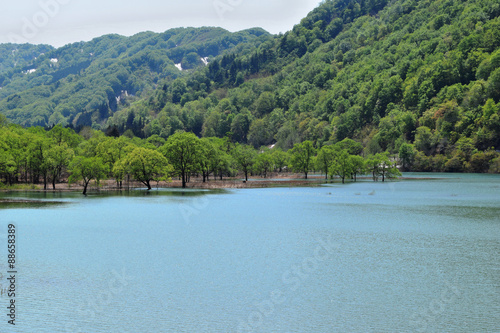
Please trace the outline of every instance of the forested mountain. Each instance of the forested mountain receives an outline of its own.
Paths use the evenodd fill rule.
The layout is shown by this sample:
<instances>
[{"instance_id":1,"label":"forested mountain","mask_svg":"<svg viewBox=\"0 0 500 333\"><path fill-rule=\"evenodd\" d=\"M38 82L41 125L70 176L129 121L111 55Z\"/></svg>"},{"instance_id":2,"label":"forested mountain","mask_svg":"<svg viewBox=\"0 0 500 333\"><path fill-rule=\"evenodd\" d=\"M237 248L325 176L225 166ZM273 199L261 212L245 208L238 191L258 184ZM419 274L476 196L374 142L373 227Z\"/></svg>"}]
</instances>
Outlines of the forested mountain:
<instances>
[{"instance_id":1,"label":"forested mountain","mask_svg":"<svg viewBox=\"0 0 500 333\"><path fill-rule=\"evenodd\" d=\"M13 44L0 44L0 75L5 73L16 67L21 68L29 64L39 56L54 49L52 46L46 45L37 45L25 44L21 45Z\"/></svg>"},{"instance_id":2,"label":"forested mountain","mask_svg":"<svg viewBox=\"0 0 500 333\"><path fill-rule=\"evenodd\" d=\"M175 79L182 74L179 68L188 69L204 66L207 61L227 50L238 46L238 52L244 52L245 48L257 47L261 40L269 39L269 34L261 29L252 29L236 33L232 33L220 28L180 28L170 30L160 34L149 32L141 33L131 37L108 35L86 42L70 44L57 49L45 46L38 46L5 44L0 47L0 112L4 113L11 121L27 126L45 126L57 124L67 125L71 124L77 127L92 125L96 128L105 123L109 115L118 110L120 104L126 102L128 96L139 96L156 88L159 81Z\"/></svg>"},{"instance_id":3,"label":"forested mountain","mask_svg":"<svg viewBox=\"0 0 500 333\"><path fill-rule=\"evenodd\" d=\"M12 121L28 125L64 124L91 125L96 129L113 128L115 133L128 131L141 138L156 134L166 139L177 130L190 131L202 137L219 136L258 147L274 143L285 150L300 142L310 139L317 148L349 138L362 142L366 155L385 151L403 156L415 170L462 171L475 155L476 163L487 165L500 147L500 4L495 0L435 0L431 1L397 0L389 2L385 0L329 0L324 2L285 35L270 36L259 30L243 32L242 44L223 54L186 48L180 53L169 40L150 46L147 41L167 38L154 38L149 34L140 34L129 39L108 35L87 44L67 46L72 50L53 50L35 61L37 72L25 75L18 73L0 80L0 110ZM80 59L64 75L53 69L64 62L50 63L51 58L63 59L63 54ZM90 60L98 45L108 45L100 50L109 55L105 60L93 62L82 71L77 65ZM115 103L122 90L132 94L143 91L142 98L126 103ZM190 52L198 52L189 66L195 70L180 73L173 64L189 62ZM198 57L212 56L208 65L196 67ZM126 62L126 78L121 76L121 62ZM82 84L88 100L79 101ZM50 76L40 69L53 72Z\"/></svg>"}]
</instances>

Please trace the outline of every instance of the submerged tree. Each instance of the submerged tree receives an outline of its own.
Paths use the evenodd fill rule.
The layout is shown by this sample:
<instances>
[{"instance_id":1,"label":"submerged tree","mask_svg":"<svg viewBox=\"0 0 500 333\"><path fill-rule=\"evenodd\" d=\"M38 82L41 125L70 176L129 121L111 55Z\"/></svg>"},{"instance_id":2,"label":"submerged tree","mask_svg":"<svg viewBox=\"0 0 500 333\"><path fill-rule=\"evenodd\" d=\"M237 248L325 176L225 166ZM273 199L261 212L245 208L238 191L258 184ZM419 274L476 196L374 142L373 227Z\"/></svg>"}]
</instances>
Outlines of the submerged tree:
<instances>
[{"instance_id":1,"label":"submerged tree","mask_svg":"<svg viewBox=\"0 0 500 333\"><path fill-rule=\"evenodd\" d=\"M333 175L338 175L341 179L343 184L345 182L345 178L351 175L354 171L354 167L350 158L350 156L347 150L342 150L336 153L330 167L330 173L333 177Z\"/></svg>"},{"instance_id":2,"label":"submerged tree","mask_svg":"<svg viewBox=\"0 0 500 333\"><path fill-rule=\"evenodd\" d=\"M74 156L74 152L64 141L59 145L52 146L47 153L47 161L48 171L50 175L52 182L53 189L56 189L55 185L59 180L63 171L70 163Z\"/></svg>"},{"instance_id":3,"label":"submerged tree","mask_svg":"<svg viewBox=\"0 0 500 333\"><path fill-rule=\"evenodd\" d=\"M165 155L172 164L174 171L180 175L182 179L182 187L185 188L188 180L188 175L192 172L199 170L199 159L202 153L201 151L200 140L194 133L178 132L169 137L165 145L160 148L162 153Z\"/></svg>"},{"instance_id":4,"label":"submerged tree","mask_svg":"<svg viewBox=\"0 0 500 333\"><path fill-rule=\"evenodd\" d=\"M169 180L169 175L173 169L166 158L162 154L157 151L146 148L138 147L125 157L120 163L126 173L130 174L136 180L144 184L148 190L151 190L151 181ZM116 173L120 173L118 169Z\"/></svg>"},{"instance_id":5,"label":"submerged tree","mask_svg":"<svg viewBox=\"0 0 500 333\"><path fill-rule=\"evenodd\" d=\"M316 160L316 165L317 169L324 172L325 174L325 179L328 179L329 169L334 159L336 152L335 148L332 146L323 146L318 152Z\"/></svg>"},{"instance_id":6,"label":"submerged tree","mask_svg":"<svg viewBox=\"0 0 500 333\"><path fill-rule=\"evenodd\" d=\"M301 143L293 145L295 146L290 150L291 156L290 163L293 169L301 172L305 174L305 179L307 179L308 174L311 169L313 165L312 161L315 154L315 149L311 141L307 140Z\"/></svg>"},{"instance_id":7,"label":"submerged tree","mask_svg":"<svg viewBox=\"0 0 500 333\"><path fill-rule=\"evenodd\" d=\"M368 157L365 161L365 169L372 174L372 177L374 181L378 180L380 167L381 161L379 155L379 154L375 155L372 155Z\"/></svg>"},{"instance_id":8,"label":"submerged tree","mask_svg":"<svg viewBox=\"0 0 500 333\"><path fill-rule=\"evenodd\" d=\"M286 166L287 166L289 157L287 153L276 147L271 150L271 154L273 158L275 167L277 169L278 173L281 173Z\"/></svg>"},{"instance_id":9,"label":"submerged tree","mask_svg":"<svg viewBox=\"0 0 500 333\"><path fill-rule=\"evenodd\" d=\"M269 153L269 150L259 153L255 160L254 168L256 172L260 174L265 178L267 177L268 172L272 170L274 167L274 161L270 152Z\"/></svg>"},{"instance_id":10,"label":"submerged tree","mask_svg":"<svg viewBox=\"0 0 500 333\"><path fill-rule=\"evenodd\" d=\"M357 175L362 174L365 172L365 163L364 158L358 155L352 155L350 156L349 156L351 167L352 165L352 175L355 182L357 181Z\"/></svg>"},{"instance_id":11,"label":"submerged tree","mask_svg":"<svg viewBox=\"0 0 500 333\"><path fill-rule=\"evenodd\" d=\"M376 154L379 155L380 160L379 173L382 177L382 181L384 182L386 178L394 178L402 175L398 169L397 170L396 162L391 160L388 155L388 153L384 153L382 154Z\"/></svg>"},{"instance_id":12,"label":"submerged tree","mask_svg":"<svg viewBox=\"0 0 500 333\"><path fill-rule=\"evenodd\" d=\"M240 170L244 172L245 176L245 181L248 181L248 174L252 167L255 162L256 155L256 151L252 147L245 145L239 145L238 143L232 152L232 154L238 165Z\"/></svg>"},{"instance_id":13,"label":"submerged tree","mask_svg":"<svg viewBox=\"0 0 500 333\"><path fill-rule=\"evenodd\" d=\"M77 181L83 180L83 195L87 195L87 187L91 180L94 180L98 183L106 174L106 168L102 161L102 159L97 157L88 157L76 156L70 164L69 169L71 175L69 179L69 183L79 182Z\"/></svg>"}]
</instances>

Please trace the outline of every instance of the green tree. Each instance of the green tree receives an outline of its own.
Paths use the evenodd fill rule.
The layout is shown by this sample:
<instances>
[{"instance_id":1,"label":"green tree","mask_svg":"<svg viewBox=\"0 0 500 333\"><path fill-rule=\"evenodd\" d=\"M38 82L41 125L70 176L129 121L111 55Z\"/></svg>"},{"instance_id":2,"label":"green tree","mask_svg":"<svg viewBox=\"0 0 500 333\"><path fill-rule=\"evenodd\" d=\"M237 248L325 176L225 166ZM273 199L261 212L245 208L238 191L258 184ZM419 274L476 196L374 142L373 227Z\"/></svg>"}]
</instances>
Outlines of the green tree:
<instances>
[{"instance_id":1,"label":"green tree","mask_svg":"<svg viewBox=\"0 0 500 333\"><path fill-rule=\"evenodd\" d=\"M377 154L375 155L371 155L365 159L365 166L366 170L370 172L372 174L372 178L374 181L378 180L380 170L381 160L380 156L381 155Z\"/></svg>"},{"instance_id":2,"label":"green tree","mask_svg":"<svg viewBox=\"0 0 500 333\"><path fill-rule=\"evenodd\" d=\"M415 146L418 150L423 152L428 156L432 154L434 150L435 142L434 136L432 132L429 128L424 126L417 127L417 131L414 144Z\"/></svg>"},{"instance_id":3,"label":"green tree","mask_svg":"<svg viewBox=\"0 0 500 333\"><path fill-rule=\"evenodd\" d=\"M351 155L360 155L363 149L363 145L360 143L348 138L346 138L341 141L335 144L335 147L339 150L345 150Z\"/></svg>"},{"instance_id":4,"label":"green tree","mask_svg":"<svg viewBox=\"0 0 500 333\"><path fill-rule=\"evenodd\" d=\"M247 139L247 135L250 128L252 115L248 111L247 112L236 115L231 124L231 131L234 135L234 139L238 142L246 143Z\"/></svg>"},{"instance_id":5,"label":"green tree","mask_svg":"<svg viewBox=\"0 0 500 333\"><path fill-rule=\"evenodd\" d=\"M58 146L62 144L62 143L66 143L69 148L75 149L82 141L83 137L75 133L72 129L64 128L60 125L55 125L51 130L47 132L47 137L52 138Z\"/></svg>"},{"instance_id":6,"label":"green tree","mask_svg":"<svg viewBox=\"0 0 500 333\"><path fill-rule=\"evenodd\" d=\"M325 173L325 179L328 179L329 170L332 163L335 157L337 150L332 146L326 145L328 146L323 146L318 152L316 162L316 168L321 171Z\"/></svg>"},{"instance_id":7,"label":"green tree","mask_svg":"<svg viewBox=\"0 0 500 333\"><path fill-rule=\"evenodd\" d=\"M256 152L251 146L245 145L237 144L233 150L232 149L232 154L239 168L239 170L243 172L245 176L245 181L248 181L248 174L252 168L255 161L256 156Z\"/></svg>"},{"instance_id":8,"label":"green tree","mask_svg":"<svg viewBox=\"0 0 500 333\"><path fill-rule=\"evenodd\" d=\"M202 155L200 142L198 137L192 133L182 132L177 132L168 139L164 146L159 149L167 158L173 166L174 172L178 173L182 180L182 187L185 188L188 181L188 175L195 171L199 170L199 160Z\"/></svg>"},{"instance_id":9,"label":"green tree","mask_svg":"<svg viewBox=\"0 0 500 333\"><path fill-rule=\"evenodd\" d=\"M70 163L74 156L74 151L68 146L66 142L63 142L59 145L55 145L50 147L47 153L47 164L50 175L52 182L52 186L55 191L56 188L56 184L59 180L61 176L63 171Z\"/></svg>"},{"instance_id":10,"label":"green tree","mask_svg":"<svg viewBox=\"0 0 500 333\"><path fill-rule=\"evenodd\" d=\"M47 139L41 131L40 133L35 133L31 137L29 146L27 151L28 155L28 163L30 167L32 179L32 183L36 183L39 181L39 177L43 176L44 190L48 189L47 188L48 178L49 169L48 152L52 144L51 140Z\"/></svg>"},{"instance_id":11,"label":"green tree","mask_svg":"<svg viewBox=\"0 0 500 333\"><path fill-rule=\"evenodd\" d=\"M69 171L71 174L69 179L69 183L79 182L77 181L83 180L83 195L87 195L87 187L91 180L94 180L98 183L106 174L106 168L101 158L97 157L90 157L76 156L72 161L69 166Z\"/></svg>"},{"instance_id":12,"label":"green tree","mask_svg":"<svg viewBox=\"0 0 500 333\"><path fill-rule=\"evenodd\" d=\"M249 144L251 144L256 148L261 147L259 146L267 145L273 142L273 136L268 124L264 119L257 119L252 122L249 130L247 138Z\"/></svg>"},{"instance_id":13,"label":"green tree","mask_svg":"<svg viewBox=\"0 0 500 333\"><path fill-rule=\"evenodd\" d=\"M5 181L11 185L12 185L16 170L15 163L15 162L12 156L7 150L3 149L0 148L0 178L1 180L2 176L7 180Z\"/></svg>"},{"instance_id":14,"label":"green tree","mask_svg":"<svg viewBox=\"0 0 500 333\"><path fill-rule=\"evenodd\" d=\"M201 139L204 140L208 140L213 148L209 154L208 158L209 166L209 170L214 174L214 181L219 176L222 181L223 175L232 173L232 169L233 161L231 157L228 153L232 144L228 137L223 138L219 138L211 137L213 138ZM208 180L208 174L207 177Z\"/></svg>"},{"instance_id":15,"label":"green tree","mask_svg":"<svg viewBox=\"0 0 500 333\"><path fill-rule=\"evenodd\" d=\"M192 69L199 66L203 64L199 55L195 52L190 52L183 58L181 63L182 65L182 69Z\"/></svg>"},{"instance_id":16,"label":"green tree","mask_svg":"<svg viewBox=\"0 0 500 333\"><path fill-rule=\"evenodd\" d=\"M257 117L262 117L266 115L267 114L272 112L274 108L274 97L272 93L270 92L263 92L256 101L255 104L255 112Z\"/></svg>"},{"instance_id":17,"label":"green tree","mask_svg":"<svg viewBox=\"0 0 500 333\"><path fill-rule=\"evenodd\" d=\"M388 153L380 153L382 154L377 154L380 162L378 173L382 176L382 181L384 182L386 178L395 178L402 175L399 171L396 166L396 162L391 160L388 155Z\"/></svg>"},{"instance_id":18,"label":"green tree","mask_svg":"<svg viewBox=\"0 0 500 333\"><path fill-rule=\"evenodd\" d=\"M216 170L218 165L218 161L219 155L218 157L220 151L216 149L212 143L209 138L201 138L200 141L200 157L199 161L200 167L202 174L204 184L209 178L210 174Z\"/></svg>"},{"instance_id":19,"label":"green tree","mask_svg":"<svg viewBox=\"0 0 500 333\"><path fill-rule=\"evenodd\" d=\"M121 185L122 177L116 175L114 171L121 173L123 170L120 168L114 169L115 165L125 157L127 153L131 152L135 147L132 143L128 141L128 138L122 136L118 138L112 137L107 137L97 140L100 141L95 148L96 156L100 157L105 165L107 169L107 173L109 177L114 177L120 187Z\"/></svg>"},{"instance_id":20,"label":"green tree","mask_svg":"<svg viewBox=\"0 0 500 333\"><path fill-rule=\"evenodd\" d=\"M352 174L355 182L356 180L357 182L357 175L364 174L365 170L365 161L363 157L358 155L350 155L349 158L350 159L349 163L351 164L352 168Z\"/></svg>"},{"instance_id":21,"label":"green tree","mask_svg":"<svg viewBox=\"0 0 500 333\"><path fill-rule=\"evenodd\" d=\"M146 142L152 145L153 147L158 148L162 146L166 143L166 140L158 135L157 136L156 134L151 136L146 139Z\"/></svg>"},{"instance_id":22,"label":"green tree","mask_svg":"<svg viewBox=\"0 0 500 333\"><path fill-rule=\"evenodd\" d=\"M353 174L354 172L354 165L351 163L353 162L350 158L349 152L345 149L337 152L336 153L333 160L330 166L330 175L337 175L341 178L343 185L345 182L345 178Z\"/></svg>"},{"instance_id":23,"label":"green tree","mask_svg":"<svg viewBox=\"0 0 500 333\"><path fill-rule=\"evenodd\" d=\"M273 158L275 167L278 171L280 173L281 173L283 169L287 166L289 157L287 153L281 150L280 148L275 147L271 150L271 154Z\"/></svg>"},{"instance_id":24,"label":"green tree","mask_svg":"<svg viewBox=\"0 0 500 333\"><path fill-rule=\"evenodd\" d=\"M494 99L496 102L500 102L500 68L498 68L493 71L488 80L488 85L487 89L489 97Z\"/></svg>"},{"instance_id":25,"label":"green tree","mask_svg":"<svg viewBox=\"0 0 500 333\"><path fill-rule=\"evenodd\" d=\"M293 145L295 146L290 150L290 164L293 169L301 172L305 174L305 179L307 179L308 174L312 167L312 159L315 154L315 149L311 141L307 140L301 143Z\"/></svg>"},{"instance_id":26,"label":"green tree","mask_svg":"<svg viewBox=\"0 0 500 333\"><path fill-rule=\"evenodd\" d=\"M6 115L0 114L0 128L2 127L6 127L8 124L7 118L4 116Z\"/></svg>"},{"instance_id":27,"label":"green tree","mask_svg":"<svg viewBox=\"0 0 500 333\"><path fill-rule=\"evenodd\" d=\"M407 171L411 168L416 153L414 148L413 145L407 143L403 143L400 147L399 152L399 159L401 163L403 171Z\"/></svg>"},{"instance_id":28,"label":"green tree","mask_svg":"<svg viewBox=\"0 0 500 333\"><path fill-rule=\"evenodd\" d=\"M255 160L254 168L256 172L260 174L265 178L267 177L268 172L270 172L274 167L274 161L270 152L268 150L262 152L258 154Z\"/></svg>"},{"instance_id":29,"label":"green tree","mask_svg":"<svg viewBox=\"0 0 500 333\"><path fill-rule=\"evenodd\" d=\"M127 173L129 173L136 180L144 184L148 190L151 190L151 181L156 181L169 180L169 175L173 169L166 158L158 151L146 148L137 147L124 158L122 162Z\"/></svg>"}]
</instances>

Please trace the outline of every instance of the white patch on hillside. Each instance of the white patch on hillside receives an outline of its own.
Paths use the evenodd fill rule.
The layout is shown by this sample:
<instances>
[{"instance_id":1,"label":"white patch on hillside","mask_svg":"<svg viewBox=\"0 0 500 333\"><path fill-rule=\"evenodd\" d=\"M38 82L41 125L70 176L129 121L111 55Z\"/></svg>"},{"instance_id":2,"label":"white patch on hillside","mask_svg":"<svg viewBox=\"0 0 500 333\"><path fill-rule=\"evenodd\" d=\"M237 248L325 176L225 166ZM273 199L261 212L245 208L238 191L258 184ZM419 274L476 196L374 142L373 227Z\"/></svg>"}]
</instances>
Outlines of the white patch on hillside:
<instances>
[{"instance_id":1,"label":"white patch on hillside","mask_svg":"<svg viewBox=\"0 0 500 333\"><path fill-rule=\"evenodd\" d=\"M23 73L26 74L30 74L36 72L36 69L30 69L25 72Z\"/></svg>"},{"instance_id":2,"label":"white patch on hillside","mask_svg":"<svg viewBox=\"0 0 500 333\"><path fill-rule=\"evenodd\" d=\"M182 67L181 63L177 64L175 64L175 68L176 66L181 72L183 70Z\"/></svg>"},{"instance_id":3,"label":"white patch on hillside","mask_svg":"<svg viewBox=\"0 0 500 333\"><path fill-rule=\"evenodd\" d=\"M54 63L58 63L58 59L57 58L53 58L49 60L51 61L50 62Z\"/></svg>"},{"instance_id":4,"label":"white patch on hillside","mask_svg":"<svg viewBox=\"0 0 500 333\"><path fill-rule=\"evenodd\" d=\"M205 66L208 65L208 57L204 57L204 59L202 56L201 61L203 62Z\"/></svg>"}]
</instances>

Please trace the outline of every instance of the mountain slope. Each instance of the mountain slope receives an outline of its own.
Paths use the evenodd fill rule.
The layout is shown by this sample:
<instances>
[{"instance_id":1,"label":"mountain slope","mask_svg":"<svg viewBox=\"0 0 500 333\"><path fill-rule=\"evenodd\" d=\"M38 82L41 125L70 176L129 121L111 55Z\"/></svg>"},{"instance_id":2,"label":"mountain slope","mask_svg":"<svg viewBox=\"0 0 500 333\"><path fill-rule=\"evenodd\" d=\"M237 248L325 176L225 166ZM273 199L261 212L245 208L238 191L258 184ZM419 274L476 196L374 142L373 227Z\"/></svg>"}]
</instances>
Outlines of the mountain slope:
<instances>
[{"instance_id":1,"label":"mountain slope","mask_svg":"<svg viewBox=\"0 0 500 333\"><path fill-rule=\"evenodd\" d=\"M180 77L163 74L171 79L154 81L138 80L157 90L109 113L101 112L98 103L86 105L87 120L73 119L74 125L91 123L95 127L114 127L121 133L129 130L141 137L158 135L166 138L179 129L193 132L200 136L230 136L233 141L247 142L257 147L274 143L285 149L300 141L311 140L318 147L350 137L362 143L367 154L386 151L405 154L422 170L458 170L466 164L487 162L492 155L484 154L474 158L478 152L500 148L500 4L495 0L438 0L434 1L398 0L390 2L383 0L356 1L330 0L324 2L284 36L259 36L254 43L242 44L215 58L205 67L200 67ZM38 94L50 96L56 109L63 103L49 90L48 85ZM13 95L0 102L0 110L11 116L14 109L5 109ZM107 80L116 74L116 70L99 72ZM26 110L25 124L32 120L32 111ZM180 61L180 56L169 54L175 62ZM148 57L155 53L147 49L143 56ZM132 69L130 75L137 75L141 70ZM24 113L17 107L18 115Z\"/></svg>"},{"instance_id":2,"label":"mountain slope","mask_svg":"<svg viewBox=\"0 0 500 333\"><path fill-rule=\"evenodd\" d=\"M59 124L79 126L84 125L98 125L119 108L120 101L125 97L132 95L140 95L155 88L160 80L176 78L182 74L174 64L180 64L185 70L203 65L203 60L214 57L225 51L239 45L258 43L259 39L266 39L269 34L260 29L252 29L236 33L232 33L220 28L178 28L159 34L148 32L138 34L129 38L117 35L107 35L88 42L70 44L58 49L41 49L46 52L28 62L27 56L24 61L16 65L12 61L4 64L5 69L0 75L0 111L14 122L27 126ZM14 66L7 70L9 64ZM14 46L20 48L24 46Z\"/></svg>"},{"instance_id":3,"label":"mountain slope","mask_svg":"<svg viewBox=\"0 0 500 333\"><path fill-rule=\"evenodd\" d=\"M33 61L35 58L53 50L54 48L48 45L37 45L25 44L21 45L13 44L0 44L0 75L3 74L16 67L23 67Z\"/></svg>"},{"instance_id":4,"label":"mountain slope","mask_svg":"<svg viewBox=\"0 0 500 333\"><path fill-rule=\"evenodd\" d=\"M122 131L133 128L135 135L170 135L177 129L183 129L207 136L222 136L231 131L234 140L250 143L257 147L275 142L285 149L302 140L312 140L317 146L349 137L362 141L368 153L384 151L398 152L404 143L414 143L416 148L425 155L446 154L451 157L456 150L471 146L478 150L500 149L500 103L500 5L495 1L443 1L398 1L390 2L326 1L291 31L264 43L251 54L225 56L212 62L207 68L197 73L197 82L211 82L208 98L198 96L198 86L182 78L157 91L153 97L139 102L110 118L108 124L117 127ZM145 123L142 133L137 126ZM470 159L471 154L465 153L464 159Z\"/></svg>"}]
</instances>

